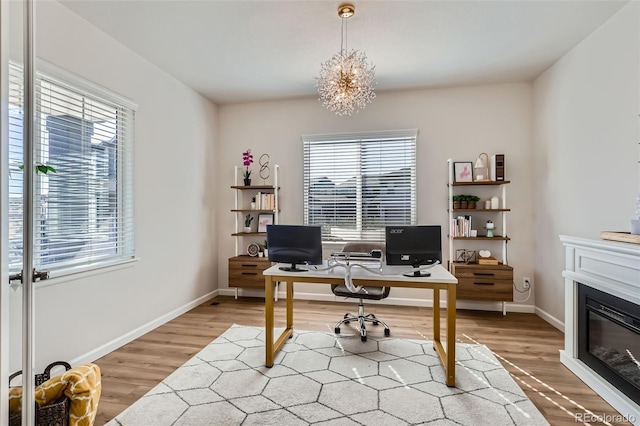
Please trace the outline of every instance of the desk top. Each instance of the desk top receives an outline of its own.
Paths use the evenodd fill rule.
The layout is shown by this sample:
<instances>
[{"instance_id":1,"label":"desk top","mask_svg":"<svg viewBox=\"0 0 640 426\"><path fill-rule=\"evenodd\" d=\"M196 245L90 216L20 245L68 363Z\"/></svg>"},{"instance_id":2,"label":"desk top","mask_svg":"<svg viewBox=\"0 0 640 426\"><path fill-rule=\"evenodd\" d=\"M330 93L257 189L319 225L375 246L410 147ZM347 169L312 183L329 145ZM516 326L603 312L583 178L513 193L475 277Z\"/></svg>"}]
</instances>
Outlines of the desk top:
<instances>
[{"instance_id":1,"label":"desk top","mask_svg":"<svg viewBox=\"0 0 640 426\"><path fill-rule=\"evenodd\" d=\"M390 266L383 263L380 274L368 271L352 263L351 275L354 280L368 280L411 283L435 283L458 284L457 278L439 264L424 271L432 273L429 277L407 277L401 274L412 270L410 267L402 266ZM326 260L323 265L302 265L298 268L308 270L305 272L291 272L278 269L281 266L291 266L287 264L277 264L263 271L263 275L267 276L290 277L298 277L305 281L309 281L314 278L334 279L339 278L344 278L345 272L345 268L340 266L336 267L331 270L321 270L327 267ZM363 262L362 264L371 269L378 269L378 262Z\"/></svg>"}]
</instances>

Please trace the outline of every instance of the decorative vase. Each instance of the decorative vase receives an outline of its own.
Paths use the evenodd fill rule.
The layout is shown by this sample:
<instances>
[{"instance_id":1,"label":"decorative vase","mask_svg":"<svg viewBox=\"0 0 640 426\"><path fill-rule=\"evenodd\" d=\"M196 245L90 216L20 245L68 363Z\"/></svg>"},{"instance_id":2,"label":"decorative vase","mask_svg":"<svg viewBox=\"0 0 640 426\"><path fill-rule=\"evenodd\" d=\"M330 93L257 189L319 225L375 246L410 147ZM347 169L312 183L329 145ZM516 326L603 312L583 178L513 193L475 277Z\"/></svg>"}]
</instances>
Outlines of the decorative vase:
<instances>
[{"instance_id":1,"label":"decorative vase","mask_svg":"<svg viewBox=\"0 0 640 426\"><path fill-rule=\"evenodd\" d=\"M267 259L268 257L268 249L266 248L262 251L264 251L264 255Z\"/></svg>"},{"instance_id":2,"label":"decorative vase","mask_svg":"<svg viewBox=\"0 0 640 426\"><path fill-rule=\"evenodd\" d=\"M251 227L249 226L245 226L244 228L244 232L247 233L251 233Z\"/></svg>"},{"instance_id":3,"label":"decorative vase","mask_svg":"<svg viewBox=\"0 0 640 426\"><path fill-rule=\"evenodd\" d=\"M247 178L245 178L244 181L244 186L250 186L251 184L251 179Z\"/></svg>"},{"instance_id":4,"label":"decorative vase","mask_svg":"<svg viewBox=\"0 0 640 426\"><path fill-rule=\"evenodd\" d=\"M256 204L255 202L251 202L250 204L250 208L253 210L257 209L256 208Z\"/></svg>"}]
</instances>

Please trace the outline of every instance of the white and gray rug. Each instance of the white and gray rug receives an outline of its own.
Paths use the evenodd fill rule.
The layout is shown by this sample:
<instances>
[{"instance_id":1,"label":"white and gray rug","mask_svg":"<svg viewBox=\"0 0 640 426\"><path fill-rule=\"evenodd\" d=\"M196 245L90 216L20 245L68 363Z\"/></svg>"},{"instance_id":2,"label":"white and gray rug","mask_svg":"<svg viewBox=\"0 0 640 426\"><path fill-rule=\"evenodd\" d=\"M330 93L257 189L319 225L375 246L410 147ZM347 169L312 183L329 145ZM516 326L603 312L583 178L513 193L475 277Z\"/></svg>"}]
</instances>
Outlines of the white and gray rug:
<instances>
[{"instance_id":1,"label":"white and gray rug","mask_svg":"<svg viewBox=\"0 0 640 426\"><path fill-rule=\"evenodd\" d=\"M264 328L234 325L142 398L111 421L108 426L213 425L313 425L336 426L361 425L524 425L549 425L544 418L485 345L460 344L456 345L456 388L449 388L444 383L444 371L430 341L369 337L366 343L361 342L359 335L338 335L297 330L278 355L272 369L264 366Z\"/></svg>"}]
</instances>

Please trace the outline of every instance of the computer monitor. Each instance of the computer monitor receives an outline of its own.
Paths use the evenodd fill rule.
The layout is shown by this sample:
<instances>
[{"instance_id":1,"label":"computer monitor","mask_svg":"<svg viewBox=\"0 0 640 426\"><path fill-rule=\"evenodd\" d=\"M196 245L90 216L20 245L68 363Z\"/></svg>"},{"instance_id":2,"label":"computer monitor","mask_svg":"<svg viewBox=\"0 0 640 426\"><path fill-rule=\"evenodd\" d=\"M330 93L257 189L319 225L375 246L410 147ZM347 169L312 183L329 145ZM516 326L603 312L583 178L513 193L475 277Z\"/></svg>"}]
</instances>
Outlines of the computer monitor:
<instances>
[{"instance_id":1,"label":"computer monitor","mask_svg":"<svg viewBox=\"0 0 640 426\"><path fill-rule=\"evenodd\" d=\"M386 261L388 265L404 265L413 267L415 269L422 265L429 265L442 261L441 225L402 225L398 226L386 226L385 230L386 244ZM404 275L411 276L429 276L430 273L422 271L415 271Z\"/></svg>"},{"instance_id":2,"label":"computer monitor","mask_svg":"<svg viewBox=\"0 0 640 426\"><path fill-rule=\"evenodd\" d=\"M322 251L321 226L283 225L267 225L267 232L268 256L270 261L282 263L290 263L291 267L283 266L278 269L293 272L302 272L306 269L299 269L295 265L306 264L322 264Z\"/></svg>"}]
</instances>

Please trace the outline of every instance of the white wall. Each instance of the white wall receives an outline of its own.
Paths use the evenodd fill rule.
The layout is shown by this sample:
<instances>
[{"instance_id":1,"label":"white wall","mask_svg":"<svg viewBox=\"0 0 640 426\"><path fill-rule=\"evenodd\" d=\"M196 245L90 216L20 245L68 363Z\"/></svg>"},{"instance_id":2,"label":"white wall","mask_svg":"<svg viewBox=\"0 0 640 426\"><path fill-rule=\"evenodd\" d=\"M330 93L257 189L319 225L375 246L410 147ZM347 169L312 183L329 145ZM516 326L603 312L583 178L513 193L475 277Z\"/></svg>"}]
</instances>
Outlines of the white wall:
<instances>
[{"instance_id":1,"label":"white wall","mask_svg":"<svg viewBox=\"0 0 640 426\"><path fill-rule=\"evenodd\" d=\"M516 280L520 282L522 276L531 276L533 269L532 199L531 124L531 84L521 83L458 88L380 93L366 109L350 117L339 117L323 108L316 98L220 106L219 111L220 139L217 181L220 202L217 210L220 235L218 273L221 293L232 294L234 289L226 290L228 282L227 258L234 255L234 241L232 236L234 217L230 210L233 205L233 165L241 165L241 153L249 147L258 158L263 153L269 153L272 164L281 164L281 223L302 224L302 134L418 128L418 224L440 224L443 228L443 250L447 256L447 158L459 161L474 161L480 152L506 154L507 176L513 183L508 186L508 197L512 211L509 215L510 230L509 259L515 270ZM390 297L393 303L424 303L423 299L431 300L431 294L409 289L394 289ZM296 289L297 297L334 300L328 287L300 284ZM245 238L240 246L244 250L248 242ZM492 248L499 249L499 243L490 243ZM495 309L498 305L492 302L488 308ZM526 305L532 307L532 297Z\"/></svg>"},{"instance_id":2,"label":"white wall","mask_svg":"<svg viewBox=\"0 0 640 426\"><path fill-rule=\"evenodd\" d=\"M216 163L217 131L217 107L164 72L75 15L57 2L37 2L36 50L38 57L130 99L139 105L136 116L135 165L135 234L137 263L132 266L74 280L60 279L36 285L36 362L38 370L52 360L89 361L112 349L109 345L122 344L143 332L146 324L165 321L202 297L211 294L216 288L217 269L216 220L217 189L213 170ZM12 34L19 34L18 20L12 19ZM15 370L17 360L13 356L11 370ZM11 323L12 328L19 330L19 324ZM22 294L16 291L12 297L19 298Z\"/></svg>"},{"instance_id":3,"label":"white wall","mask_svg":"<svg viewBox=\"0 0 640 426\"><path fill-rule=\"evenodd\" d=\"M640 190L638 161L639 121L640 59L639 2L631 2L568 53L535 81L533 93L534 105L534 163L535 247L534 280L537 286L536 305L540 315L561 328L564 321L564 281L561 273L564 268L564 251L558 238L559 234L598 239L600 231L630 231L630 218L635 214L635 199Z\"/></svg>"}]
</instances>

